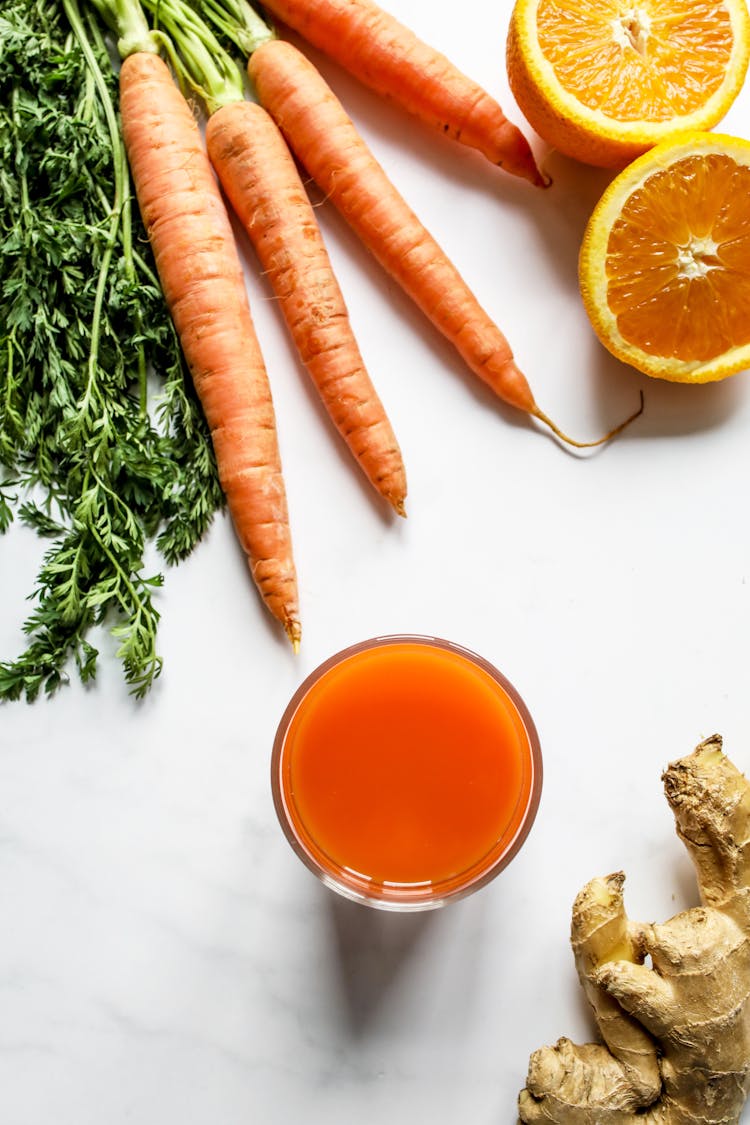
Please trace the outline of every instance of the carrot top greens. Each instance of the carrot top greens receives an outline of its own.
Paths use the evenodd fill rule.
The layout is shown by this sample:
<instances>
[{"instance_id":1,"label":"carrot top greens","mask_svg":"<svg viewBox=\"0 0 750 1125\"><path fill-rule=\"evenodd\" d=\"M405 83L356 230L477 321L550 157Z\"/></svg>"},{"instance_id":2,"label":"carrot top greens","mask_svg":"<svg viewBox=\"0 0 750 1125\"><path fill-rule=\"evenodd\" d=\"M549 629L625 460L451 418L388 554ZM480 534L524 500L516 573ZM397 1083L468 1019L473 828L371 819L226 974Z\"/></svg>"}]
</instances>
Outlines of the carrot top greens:
<instances>
[{"instance_id":1,"label":"carrot top greens","mask_svg":"<svg viewBox=\"0 0 750 1125\"><path fill-rule=\"evenodd\" d=\"M250 55L264 43L276 37L275 31L272 25L258 14L247 0L202 0L200 5L203 15L212 22L237 47L246 55Z\"/></svg>"},{"instance_id":2,"label":"carrot top greens","mask_svg":"<svg viewBox=\"0 0 750 1125\"><path fill-rule=\"evenodd\" d=\"M159 615L153 596L162 575L146 573L144 560L151 541L164 561L174 564L190 553L223 503L207 429L192 391L131 194L117 118L117 80L98 28L73 0L9 0L0 17L0 423L0 529L6 530L15 516L48 541L33 593L33 608L24 625L29 644L17 659L0 664L0 699L35 698L40 691L53 692L64 680L71 660L84 682L94 677L98 654L91 635L98 624L111 628L127 682L136 695L145 694L162 667L155 643Z\"/></svg>"},{"instance_id":3,"label":"carrot top greens","mask_svg":"<svg viewBox=\"0 0 750 1125\"><path fill-rule=\"evenodd\" d=\"M143 0L143 4L153 15L155 23L167 33L166 43L173 43L176 49L169 52L171 63L181 82L188 85L204 102L210 115L224 105L243 101L245 96L243 75L238 65L221 45L211 29L187 0ZM92 0L98 5L104 0Z\"/></svg>"}]
</instances>

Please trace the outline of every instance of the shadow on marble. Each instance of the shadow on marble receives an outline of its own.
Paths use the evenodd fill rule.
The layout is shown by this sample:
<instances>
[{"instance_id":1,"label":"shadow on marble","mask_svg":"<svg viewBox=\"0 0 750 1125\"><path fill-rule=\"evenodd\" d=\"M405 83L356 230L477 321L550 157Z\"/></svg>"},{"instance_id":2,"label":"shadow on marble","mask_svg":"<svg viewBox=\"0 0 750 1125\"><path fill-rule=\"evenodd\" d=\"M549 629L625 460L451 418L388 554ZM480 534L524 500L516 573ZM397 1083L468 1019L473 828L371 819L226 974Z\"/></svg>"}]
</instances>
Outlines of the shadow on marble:
<instances>
[{"instance_id":1,"label":"shadow on marble","mask_svg":"<svg viewBox=\"0 0 750 1125\"><path fill-rule=\"evenodd\" d=\"M397 986L399 980L408 969L441 911L424 911L412 913L402 913L373 909L331 894L329 898L329 909L343 993L346 999L351 1030L355 1034L363 1032L375 1013Z\"/></svg>"}]
</instances>

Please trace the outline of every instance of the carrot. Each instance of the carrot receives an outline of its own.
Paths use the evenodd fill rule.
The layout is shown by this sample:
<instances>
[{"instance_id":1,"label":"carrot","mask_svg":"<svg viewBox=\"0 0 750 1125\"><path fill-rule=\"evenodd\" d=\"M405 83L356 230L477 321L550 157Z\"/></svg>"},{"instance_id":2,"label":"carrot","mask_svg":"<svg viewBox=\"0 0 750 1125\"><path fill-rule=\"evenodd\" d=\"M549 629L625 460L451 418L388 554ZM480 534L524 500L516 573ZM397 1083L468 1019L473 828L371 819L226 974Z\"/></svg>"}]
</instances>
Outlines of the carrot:
<instances>
[{"instance_id":1,"label":"carrot","mask_svg":"<svg viewBox=\"0 0 750 1125\"><path fill-rule=\"evenodd\" d=\"M546 184L537 167L529 145L520 130L507 119L498 102L474 81L462 73L443 55L422 41L410 30L370 0L263 0L263 7L379 94L392 101L447 136L481 152L493 163L538 185Z\"/></svg>"},{"instance_id":2,"label":"carrot","mask_svg":"<svg viewBox=\"0 0 750 1125\"><path fill-rule=\"evenodd\" d=\"M270 387L248 306L243 274L230 223L189 106L175 84L164 61L152 50L139 50L124 57L120 74L120 107L123 137L142 215L153 250L162 287L211 432L220 479L236 531L265 604L283 626L295 648L299 645L300 629L296 576Z\"/></svg>"},{"instance_id":3,"label":"carrot","mask_svg":"<svg viewBox=\"0 0 750 1125\"><path fill-rule=\"evenodd\" d=\"M205 135L209 156L230 201L250 239L279 303L293 340L329 414L371 483L401 515L405 514L406 476L400 449L385 410L366 369L350 324L349 316L310 203L289 150L275 123L261 106L246 102L224 107L209 118Z\"/></svg>"},{"instance_id":4,"label":"carrot","mask_svg":"<svg viewBox=\"0 0 750 1125\"><path fill-rule=\"evenodd\" d=\"M367 373L318 224L293 158L276 124L262 107L245 100L242 73L195 10L181 0L147 0L179 49L174 61L181 75L199 94L207 107L206 143L209 157L233 208L248 235L276 297L297 350L331 418L371 483L399 514L405 515L406 478L401 452L382 403Z\"/></svg>"},{"instance_id":5,"label":"carrot","mask_svg":"<svg viewBox=\"0 0 750 1125\"><path fill-rule=\"evenodd\" d=\"M314 66L291 43L274 39L264 42L251 55L247 68L260 100L276 120L293 152L390 276L397 281L438 330L454 345L468 366L507 403L537 418L568 444L578 447L597 445L613 436L633 419L628 419L596 442L579 442L567 436L537 405L528 382L515 363L508 340L478 302L463 278L387 177L340 104Z\"/></svg>"}]
</instances>

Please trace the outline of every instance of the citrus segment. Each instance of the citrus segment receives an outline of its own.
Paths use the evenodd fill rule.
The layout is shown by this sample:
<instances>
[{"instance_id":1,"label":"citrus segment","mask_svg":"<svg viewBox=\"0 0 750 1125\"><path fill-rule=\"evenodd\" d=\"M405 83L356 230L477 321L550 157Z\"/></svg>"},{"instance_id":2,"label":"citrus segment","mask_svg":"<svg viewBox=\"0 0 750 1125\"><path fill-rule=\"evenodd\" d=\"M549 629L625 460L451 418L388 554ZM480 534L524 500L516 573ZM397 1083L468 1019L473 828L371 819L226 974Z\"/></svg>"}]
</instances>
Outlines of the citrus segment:
<instances>
[{"instance_id":1,"label":"citrus segment","mask_svg":"<svg viewBox=\"0 0 750 1125\"><path fill-rule=\"evenodd\" d=\"M746 0L517 0L511 20L507 48L508 78L517 103L533 128L558 151L590 163L611 166L621 165L678 130L711 128L725 114L741 87L747 69L750 40Z\"/></svg>"},{"instance_id":2,"label":"citrus segment","mask_svg":"<svg viewBox=\"0 0 750 1125\"><path fill-rule=\"evenodd\" d=\"M649 375L680 381L701 382L719 379L750 365L750 141L707 133L691 133L653 148L613 180L591 215L582 244L579 265L581 292L586 310L597 334L612 353Z\"/></svg>"}]
</instances>

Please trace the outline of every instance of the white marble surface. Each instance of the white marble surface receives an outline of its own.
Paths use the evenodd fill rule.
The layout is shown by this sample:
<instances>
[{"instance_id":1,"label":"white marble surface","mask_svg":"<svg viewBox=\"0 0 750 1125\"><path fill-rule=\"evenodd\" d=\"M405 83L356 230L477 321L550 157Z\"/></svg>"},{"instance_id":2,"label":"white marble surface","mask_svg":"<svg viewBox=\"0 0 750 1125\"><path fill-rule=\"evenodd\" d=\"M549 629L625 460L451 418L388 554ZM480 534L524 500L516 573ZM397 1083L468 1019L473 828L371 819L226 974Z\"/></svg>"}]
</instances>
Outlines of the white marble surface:
<instances>
[{"instance_id":1,"label":"white marble surface","mask_svg":"<svg viewBox=\"0 0 750 1125\"><path fill-rule=\"evenodd\" d=\"M570 904L588 877L623 867L632 916L661 919L695 900L694 882L661 791L660 770L716 730L740 767L750 768L749 597L750 385L746 374L711 388L685 388L650 382L611 359L593 338L576 292L576 255L586 216L609 176L549 156L555 187L539 193L401 118L333 67L320 62L387 169L504 328L542 406L572 432L591 438L629 412L644 389L646 414L622 439L591 455L576 457L493 401L369 259L327 205L318 211L362 347L402 442L410 480L408 521L390 521L373 501L332 435L292 355L269 293L253 275L247 280L274 385L301 587L305 643L296 660L261 609L227 523L221 520L189 563L169 573L160 600L164 677L140 706L124 692L108 641L98 684L88 691L74 682L51 701L0 709L0 1119L4 1125L387 1125L511 1124L531 1049L565 1034L580 1039L592 1035L567 944ZM517 683L538 723L545 759L545 786L536 826L519 857L494 885L440 913L390 916L334 899L296 860L276 824L269 791L269 753L276 722L298 682L327 655L366 636L400 630L444 635L481 652ZM520 123L506 84L503 51L510 4L455 3L391 0L390 8L487 86ZM30 533L13 529L2 543L0 653L14 655L40 548ZM750 89L744 91L723 124L726 131L750 135Z\"/></svg>"}]
</instances>

